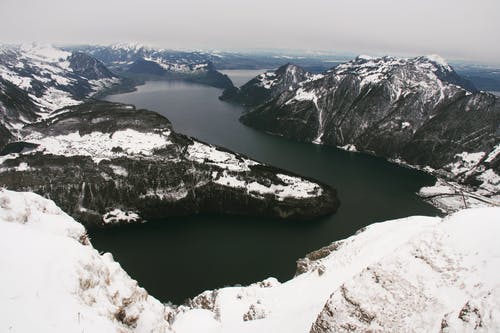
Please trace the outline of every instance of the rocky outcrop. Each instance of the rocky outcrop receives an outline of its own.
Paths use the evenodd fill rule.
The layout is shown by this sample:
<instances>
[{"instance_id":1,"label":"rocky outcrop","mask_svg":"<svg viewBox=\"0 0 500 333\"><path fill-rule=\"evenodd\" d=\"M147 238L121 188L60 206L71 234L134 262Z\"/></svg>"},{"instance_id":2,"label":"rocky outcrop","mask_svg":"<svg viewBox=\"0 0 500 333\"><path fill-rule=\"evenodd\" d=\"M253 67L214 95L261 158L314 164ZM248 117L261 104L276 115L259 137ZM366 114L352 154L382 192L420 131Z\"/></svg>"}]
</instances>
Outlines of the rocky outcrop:
<instances>
[{"instance_id":1,"label":"rocky outcrop","mask_svg":"<svg viewBox=\"0 0 500 333\"><path fill-rule=\"evenodd\" d=\"M105 78L114 78L115 76L103 63L87 54L80 52L73 52L68 58L69 66L75 74L90 80L97 80Z\"/></svg>"},{"instance_id":2,"label":"rocky outcrop","mask_svg":"<svg viewBox=\"0 0 500 333\"><path fill-rule=\"evenodd\" d=\"M298 87L298 85L314 76L301 68L292 64L286 64L273 71L268 71L254 78L239 88L231 87L225 90L219 99L227 101L231 101L237 103L247 106L255 106L263 103L277 96L283 92L288 90L292 90Z\"/></svg>"},{"instance_id":3,"label":"rocky outcrop","mask_svg":"<svg viewBox=\"0 0 500 333\"><path fill-rule=\"evenodd\" d=\"M258 129L298 140L343 147L372 153L409 164L439 170L448 178L483 189L488 196L497 196L499 192L498 181L500 181L497 159L499 149L500 99L491 94L479 92L467 81L459 77L450 66L437 56L403 59L390 57L372 58L361 56L350 62L340 65L316 78L304 81L297 89L285 92L243 115L240 121ZM488 180L483 179L486 169L494 173ZM457 164L464 165L471 164L461 171L457 171ZM475 154L480 157L473 163L469 160Z\"/></svg>"},{"instance_id":4,"label":"rocky outcrop","mask_svg":"<svg viewBox=\"0 0 500 333\"><path fill-rule=\"evenodd\" d=\"M22 191L30 191L49 197L68 213L85 224L91 226L133 222L163 218L167 216L207 213L264 216L295 219L309 219L332 213L336 210L338 203L334 190L327 186L251 160L243 156L202 143L174 132L168 120L156 113L127 106L105 102L92 102L69 108L63 112L45 121L28 125L23 129L24 141L38 146L16 153L3 156L0 168L0 184L7 188Z\"/></svg>"}]
</instances>

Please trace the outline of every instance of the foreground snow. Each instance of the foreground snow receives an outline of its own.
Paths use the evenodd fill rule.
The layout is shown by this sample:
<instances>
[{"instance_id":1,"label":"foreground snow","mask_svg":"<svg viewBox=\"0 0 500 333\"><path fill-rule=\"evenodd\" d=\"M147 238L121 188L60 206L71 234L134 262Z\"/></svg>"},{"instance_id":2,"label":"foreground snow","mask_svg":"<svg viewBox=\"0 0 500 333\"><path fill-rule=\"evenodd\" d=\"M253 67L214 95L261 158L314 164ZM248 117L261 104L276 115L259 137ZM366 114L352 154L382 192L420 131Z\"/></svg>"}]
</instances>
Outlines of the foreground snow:
<instances>
[{"instance_id":1,"label":"foreground snow","mask_svg":"<svg viewBox=\"0 0 500 333\"><path fill-rule=\"evenodd\" d=\"M60 210L53 202L31 193L22 193L0 190L0 197L0 265L2 269L0 288L0 332L7 332L142 332L165 332L168 327L167 317L170 310L139 287L113 259L110 254L101 255L88 243L84 227Z\"/></svg>"},{"instance_id":2,"label":"foreground snow","mask_svg":"<svg viewBox=\"0 0 500 333\"><path fill-rule=\"evenodd\" d=\"M323 248L298 261L298 276L282 284L273 278L245 287L232 287L203 293L189 303L176 309L163 305L152 297L125 273L109 254L99 255L88 242L84 228L49 201L34 194L0 190L0 263L2 270L0 277L0 332L172 332L333 332L350 331L433 332L500 331L500 247L497 241L500 235L500 208L485 208L465 210L442 219L435 217L413 217L373 224L358 234Z\"/></svg>"}]
</instances>

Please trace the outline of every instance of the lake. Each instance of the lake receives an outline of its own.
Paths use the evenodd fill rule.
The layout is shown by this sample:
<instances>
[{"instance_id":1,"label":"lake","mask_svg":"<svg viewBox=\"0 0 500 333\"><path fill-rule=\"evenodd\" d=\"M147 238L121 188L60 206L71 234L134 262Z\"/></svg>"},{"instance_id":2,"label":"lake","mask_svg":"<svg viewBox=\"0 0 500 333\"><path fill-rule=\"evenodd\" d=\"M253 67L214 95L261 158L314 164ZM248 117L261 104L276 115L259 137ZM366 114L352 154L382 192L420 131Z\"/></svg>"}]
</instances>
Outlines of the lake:
<instances>
[{"instance_id":1,"label":"lake","mask_svg":"<svg viewBox=\"0 0 500 333\"><path fill-rule=\"evenodd\" d=\"M134 92L110 96L106 100L132 104L162 113L172 122L175 130L213 144L220 145L267 163L320 180L336 188L342 205L335 215L309 222L295 222L247 217L209 216L196 216L185 218L169 218L159 221L92 232L90 236L94 245L99 251L110 251L125 270L154 296L164 302L182 303L186 298L194 296L205 290L240 284L245 285L273 276L283 282L293 277L295 270L295 261L309 252L354 234L358 229L375 222L415 215L439 215L438 211L415 195L420 187L434 184L434 178L427 174L390 163L381 158L307 143L296 142L259 132L240 123L238 119L244 110L241 106L219 101L220 89L182 82L148 82ZM237 82L242 83L255 75L255 71L234 71ZM233 71L225 71L231 78Z\"/></svg>"}]
</instances>

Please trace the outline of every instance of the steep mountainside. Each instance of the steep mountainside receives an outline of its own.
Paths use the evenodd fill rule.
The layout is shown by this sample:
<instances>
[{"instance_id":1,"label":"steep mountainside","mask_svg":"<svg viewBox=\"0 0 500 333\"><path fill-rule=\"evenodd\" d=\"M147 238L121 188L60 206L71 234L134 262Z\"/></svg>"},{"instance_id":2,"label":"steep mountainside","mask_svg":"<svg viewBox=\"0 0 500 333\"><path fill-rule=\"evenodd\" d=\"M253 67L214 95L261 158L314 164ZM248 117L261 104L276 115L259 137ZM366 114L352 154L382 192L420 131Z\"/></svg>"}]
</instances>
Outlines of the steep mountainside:
<instances>
[{"instance_id":1,"label":"steep mountainside","mask_svg":"<svg viewBox=\"0 0 500 333\"><path fill-rule=\"evenodd\" d=\"M120 79L110 72L102 63L86 54L68 52L46 45L31 44L19 46L8 46L4 45L0 47L0 99L1 123L12 131L16 131L25 124L48 116L51 112L66 106L77 104L82 100L120 83Z\"/></svg>"},{"instance_id":2,"label":"steep mountainside","mask_svg":"<svg viewBox=\"0 0 500 333\"><path fill-rule=\"evenodd\" d=\"M0 184L9 189L34 192L51 198L68 213L86 225L98 225L134 222L163 218L174 215L189 215L201 212L208 213L265 216L298 219L308 219L332 213L336 210L338 203L334 190L329 187L291 174L282 170L264 165L240 155L202 143L174 132L169 121L155 112L135 109L131 106L104 102L90 102L68 108L44 121L25 126L22 130L23 142L9 143L2 153L0 168Z\"/></svg>"},{"instance_id":3,"label":"steep mountainside","mask_svg":"<svg viewBox=\"0 0 500 333\"><path fill-rule=\"evenodd\" d=\"M286 64L273 71L268 71L259 75L239 88L234 87L226 89L220 97L221 100L228 100L247 106L255 106L263 103L287 90L293 90L298 87L300 83L313 77L314 76L300 67L290 64Z\"/></svg>"},{"instance_id":4,"label":"steep mountainside","mask_svg":"<svg viewBox=\"0 0 500 333\"><path fill-rule=\"evenodd\" d=\"M449 178L479 189L482 195L498 197L500 193L500 165L498 156L500 144L500 99L492 95L477 91L469 82L459 77L450 66L437 56L405 59L391 57L375 58L360 56L354 60L339 66L313 79L302 82L297 89L284 92L275 98L259 106L242 116L241 120L246 124L265 131L304 141L338 146L373 153L413 165L436 169Z\"/></svg>"},{"instance_id":5,"label":"steep mountainside","mask_svg":"<svg viewBox=\"0 0 500 333\"><path fill-rule=\"evenodd\" d=\"M110 46L88 46L76 48L76 49L89 54L98 59L118 73L140 79L180 79L213 86L220 88L228 88L233 86L231 80L225 75L217 71L214 66L212 61L216 56L207 53L199 52L190 52L174 51L154 48L133 44L117 44Z\"/></svg>"},{"instance_id":6,"label":"steep mountainside","mask_svg":"<svg viewBox=\"0 0 500 333\"><path fill-rule=\"evenodd\" d=\"M500 286L498 282L499 252L497 241L500 234L500 208L471 209L443 218L415 217L373 224L353 236L320 249L299 260L296 277L283 284L272 278L247 286L229 287L203 293L179 307L163 305L138 286L109 254L99 254L90 244L83 227L64 213L51 201L34 194L0 190L0 263L3 269L0 279L1 330L27 332L171 332L181 333L198 332L216 333L252 332L315 333L338 332L495 332L500 330ZM21 238L24 246L18 246Z\"/></svg>"}]
</instances>

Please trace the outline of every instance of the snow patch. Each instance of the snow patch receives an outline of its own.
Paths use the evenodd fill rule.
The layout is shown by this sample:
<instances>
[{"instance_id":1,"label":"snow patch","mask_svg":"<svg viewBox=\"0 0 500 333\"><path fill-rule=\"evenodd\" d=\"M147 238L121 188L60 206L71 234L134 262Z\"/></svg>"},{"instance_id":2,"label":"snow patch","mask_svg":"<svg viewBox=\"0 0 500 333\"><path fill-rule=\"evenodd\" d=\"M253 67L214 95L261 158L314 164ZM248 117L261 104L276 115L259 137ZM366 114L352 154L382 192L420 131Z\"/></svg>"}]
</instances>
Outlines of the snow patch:
<instances>
[{"instance_id":1,"label":"snow patch","mask_svg":"<svg viewBox=\"0 0 500 333\"><path fill-rule=\"evenodd\" d=\"M283 174L277 174L277 177L285 184L263 184L256 181L248 182L239 178L238 175L230 174L225 171L221 174L214 175L214 183L230 187L246 189L247 193L258 196L271 194L275 196L279 201L283 201L288 198L295 198L299 199L316 197L321 195L323 190L320 186L316 184L297 177L288 176Z\"/></svg>"},{"instance_id":2,"label":"snow patch","mask_svg":"<svg viewBox=\"0 0 500 333\"><path fill-rule=\"evenodd\" d=\"M187 153L187 159L201 163L205 163L218 166L224 169L234 171L250 171L249 166L260 164L248 159L243 158L231 153L222 151L213 146L194 141L192 145L188 146Z\"/></svg>"},{"instance_id":3,"label":"snow patch","mask_svg":"<svg viewBox=\"0 0 500 333\"><path fill-rule=\"evenodd\" d=\"M109 164L111 165L108 165L112 170L114 174L120 176L124 177L128 177L128 173L127 169L121 166L117 165Z\"/></svg>"},{"instance_id":4,"label":"snow patch","mask_svg":"<svg viewBox=\"0 0 500 333\"><path fill-rule=\"evenodd\" d=\"M90 156L97 163L103 159L110 159L122 156L152 156L155 150L171 144L168 138L170 132L166 131L161 133L145 133L130 129L126 129L110 133L94 132L82 135L78 132L68 134L46 137L37 137L37 134L33 134L26 138L26 141L38 144L37 151L42 151L47 154L70 156Z\"/></svg>"},{"instance_id":5,"label":"snow patch","mask_svg":"<svg viewBox=\"0 0 500 333\"><path fill-rule=\"evenodd\" d=\"M140 216L135 212L131 211L124 211L117 208L111 211L110 211L103 215L103 219L104 224L114 224L126 222L126 223L130 223L135 222L140 220Z\"/></svg>"},{"instance_id":6,"label":"snow patch","mask_svg":"<svg viewBox=\"0 0 500 333\"><path fill-rule=\"evenodd\" d=\"M358 151L356 147L354 146L356 145L351 144L347 144L338 148L345 150L346 151L352 152L356 152Z\"/></svg>"},{"instance_id":7,"label":"snow patch","mask_svg":"<svg viewBox=\"0 0 500 333\"><path fill-rule=\"evenodd\" d=\"M481 160L485 156L485 152L477 152L475 153L463 152L455 155L455 162L449 164L443 167L443 169L448 170L454 175L459 175L471 171Z\"/></svg>"}]
</instances>

